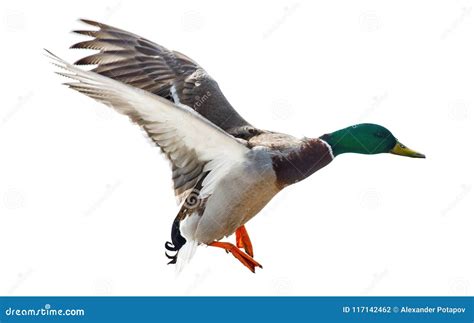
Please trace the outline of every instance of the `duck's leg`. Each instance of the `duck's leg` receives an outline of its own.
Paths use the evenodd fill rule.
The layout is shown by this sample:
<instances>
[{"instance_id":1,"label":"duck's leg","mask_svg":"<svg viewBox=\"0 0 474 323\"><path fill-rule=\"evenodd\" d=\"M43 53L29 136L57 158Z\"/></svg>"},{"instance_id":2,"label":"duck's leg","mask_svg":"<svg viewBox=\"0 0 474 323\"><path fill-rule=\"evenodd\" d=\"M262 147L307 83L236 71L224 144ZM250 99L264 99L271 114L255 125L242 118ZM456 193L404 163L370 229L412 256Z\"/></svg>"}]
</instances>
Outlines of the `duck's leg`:
<instances>
[{"instance_id":1,"label":"duck's leg","mask_svg":"<svg viewBox=\"0 0 474 323\"><path fill-rule=\"evenodd\" d=\"M250 238L244 225L243 225L237 229L235 233L236 235L236 246L239 248L243 248L248 255L252 257L254 256L253 251L252 242L251 244Z\"/></svg>"},{"instance_id":2,"label":"duck's leg","mask_svg":"<svg viewBox=\"0 0 474 323\"><path fill-rule=\"evenodd\" d=\"M208 245L210 246L222 248L228 252L231 252L233 256L237 258L240 262L254 273L255 273L255 268L258 267L263 268L260 264L251 257L231 243L225 242L214 242Z\"/></svg>"}]
</instances>

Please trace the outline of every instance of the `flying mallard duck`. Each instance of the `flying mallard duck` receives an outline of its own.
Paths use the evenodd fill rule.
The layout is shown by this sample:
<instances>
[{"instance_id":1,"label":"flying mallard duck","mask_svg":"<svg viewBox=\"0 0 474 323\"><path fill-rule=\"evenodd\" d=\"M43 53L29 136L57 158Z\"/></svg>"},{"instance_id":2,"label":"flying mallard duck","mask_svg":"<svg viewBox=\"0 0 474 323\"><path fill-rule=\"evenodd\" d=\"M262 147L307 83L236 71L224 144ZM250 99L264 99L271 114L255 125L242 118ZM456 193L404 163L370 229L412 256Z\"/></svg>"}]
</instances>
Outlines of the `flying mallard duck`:
<instances>
[{"instance_id":1,"label":"flying mallard duck","mask_svg":"<svg viewBox=\"0 0 474 323\"><path fill-rule=\"evenodd\" d=\"M48 52L54 63L66 71L58 73L73 80L65 85L103 103L126 115L141 127L171 162L175 194L181 207L172 225L171 240L164 245L173 255L165 254L172 260L168 263L181 265L188 262L198 244L222 248L237 258L241 263L254 272L256 267L263 267L254 259L252 244L244 225L254 216L282 189L306 178L330 163L336 156L345 153L371 154L388 153L416 158L425 158L425 156L408 148L399 142L389 130L377 124L359 124L314 138L299 139L289 135L259 129L250 124L237 113L223 95L216 82L196 62L184 55L123 30L89 20L81 20L86 24L99 28L95 30L79 30L74 32L94 38L76 44L71 47L99 50L99 52L81 59L72 65ZM236 245L219 240L236 233ZM84 71L74 65L98 65L90 71Z\"/></svg>"}]
</instances>

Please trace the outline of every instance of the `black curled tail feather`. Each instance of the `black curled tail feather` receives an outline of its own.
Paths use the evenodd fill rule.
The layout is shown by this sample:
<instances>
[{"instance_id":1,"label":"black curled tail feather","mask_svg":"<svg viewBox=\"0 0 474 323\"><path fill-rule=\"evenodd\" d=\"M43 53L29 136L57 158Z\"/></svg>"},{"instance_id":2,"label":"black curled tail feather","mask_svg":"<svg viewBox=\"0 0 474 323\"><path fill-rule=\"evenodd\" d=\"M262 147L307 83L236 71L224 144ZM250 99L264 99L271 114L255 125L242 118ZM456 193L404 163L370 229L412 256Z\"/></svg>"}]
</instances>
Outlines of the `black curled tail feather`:
<instances>
[{"instance_id":1,"label":"black curled tail feather","mask_svg":"<svg viewBox=\"0 0 474 323\"><path fill-rule=\"evenodd\" d=\"M176 264L177 260L177 256L179 251L184 244L186 243L186 239L182 236L179 229L180 221L181 221L180 214L178 214L173 223L171 231L171 242L167 241L165 244L165 249L171 252L175 252L175 254L174 255L170 255L166 252L165 253L166 257L172 260L167 263L170 264Z\"/></svg>"},{"instance_id":2,"label":"black curled tail feather","mask_svg":"<svg viewBox=\"0 0 474 323\"><path fill-rule=\"evenodd\" d=\"M181 209L175 219L172 226L171 235L171 242L166 242L165 247L168 251L175 252L175 255L170 255L165 251L165 256L172 260L167 264L176 264L179 251L184 244L186 243L186 239L181 235L180 230L180 222L189 216L196 212L198 215L202 215L204 211L206 199L201 199L199 195L202 188L204 180L211 171L207 171L200 175L201 176L194 188L187 196Z\"/></svg>"}]
</instances>

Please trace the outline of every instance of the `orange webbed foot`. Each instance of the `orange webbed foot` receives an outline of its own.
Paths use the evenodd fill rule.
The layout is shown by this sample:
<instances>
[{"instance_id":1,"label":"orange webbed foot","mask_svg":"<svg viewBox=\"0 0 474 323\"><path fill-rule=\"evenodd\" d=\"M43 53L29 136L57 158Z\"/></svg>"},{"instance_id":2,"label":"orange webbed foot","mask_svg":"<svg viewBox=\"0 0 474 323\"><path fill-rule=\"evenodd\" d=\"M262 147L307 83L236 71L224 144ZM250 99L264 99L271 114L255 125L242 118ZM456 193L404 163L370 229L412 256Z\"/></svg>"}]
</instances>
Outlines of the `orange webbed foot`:
<instances>
[{"instance_id":1,"label":"orange webbed foot","mask_svg":"<svg viewBox=\"0 0 474 323\"><path fill-rule=\"evenodd\" d=\"M237 229L235 233L236 235L236 244L238 248L243 248L247 254L251 257L253 257L254 256L252 243L251 244L250 238L245 227L246 226L242 226Z\"/></svg>"},{"instance_id":2,"label":"orange webbed foot","mask_svg":"<svg viewBox=\"0 0 474 323\"><path fill-rule=\"evenodd\" d=\"M236 258L245 266L254 273L255 273L255 268L258 267L263 268L261 265L250 256L231 243L225 242L214 242L208 245L210 246L222 248L228 252L232 253L232 255Z\"/></svg>"}]
</instances>

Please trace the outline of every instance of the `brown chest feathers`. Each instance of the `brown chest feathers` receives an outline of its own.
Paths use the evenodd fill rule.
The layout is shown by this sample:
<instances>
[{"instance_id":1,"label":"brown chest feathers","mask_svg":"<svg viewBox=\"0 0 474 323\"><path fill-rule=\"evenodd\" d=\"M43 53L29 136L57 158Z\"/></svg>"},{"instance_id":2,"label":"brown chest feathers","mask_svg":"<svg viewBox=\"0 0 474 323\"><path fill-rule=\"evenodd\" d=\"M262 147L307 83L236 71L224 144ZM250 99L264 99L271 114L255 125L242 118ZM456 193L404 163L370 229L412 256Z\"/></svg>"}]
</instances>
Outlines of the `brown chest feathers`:
<instances>
[{"instance_id":1,"label":"brown chest feathers","mask_svg":"<svg viewBox=\"0 0 474 323\"><path fill-rule=\"evenodd\" d=\"M318 139L307 139L298 147L290 151L275 155L272 159L273 167L277 177L277 185L281 189L287 186L298 182L308 177L318 170L329 164L333 159L333 157L329 146L324 142Z\"/></svg>"}]
</instances>

